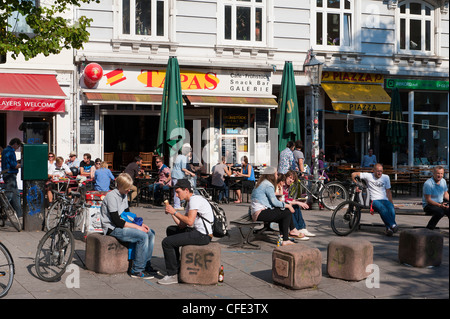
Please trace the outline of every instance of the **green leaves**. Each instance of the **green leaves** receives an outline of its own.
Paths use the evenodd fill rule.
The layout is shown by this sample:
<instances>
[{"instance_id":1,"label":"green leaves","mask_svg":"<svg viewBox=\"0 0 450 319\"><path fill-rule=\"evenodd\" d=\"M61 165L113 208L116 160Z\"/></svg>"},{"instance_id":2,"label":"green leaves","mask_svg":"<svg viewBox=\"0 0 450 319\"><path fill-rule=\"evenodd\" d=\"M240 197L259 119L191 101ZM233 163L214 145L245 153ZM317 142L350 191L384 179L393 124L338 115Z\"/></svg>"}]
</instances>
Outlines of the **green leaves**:
<instances>
[{"instance_id":1,"label":"green leaves","mask_svg":"<svg viewBox=\"0 0 450 319\"><path fill-rule=\"evenodd\" d=\"M99 0L54 0L53 4L40 7L34 5L35 1L29 0L3 0L0 4L0 55L9 52L15 60L21 53L26 60L33 58L40 54L47 56L60 53L63 49L67 49L71 48L78 49L82 48L83 44L89 40L89 33L87 29L92 21L84 16L75 21L63 18L63 14L68 11L74 6L79 6L83 3L100 2ZM17 17L19 13L25 17L25 21L32 30L32 33L21 33L15 32L13 26L8 24L8 18L10 23L16 19L10 19Z\"/></svg>"}]
</instances>

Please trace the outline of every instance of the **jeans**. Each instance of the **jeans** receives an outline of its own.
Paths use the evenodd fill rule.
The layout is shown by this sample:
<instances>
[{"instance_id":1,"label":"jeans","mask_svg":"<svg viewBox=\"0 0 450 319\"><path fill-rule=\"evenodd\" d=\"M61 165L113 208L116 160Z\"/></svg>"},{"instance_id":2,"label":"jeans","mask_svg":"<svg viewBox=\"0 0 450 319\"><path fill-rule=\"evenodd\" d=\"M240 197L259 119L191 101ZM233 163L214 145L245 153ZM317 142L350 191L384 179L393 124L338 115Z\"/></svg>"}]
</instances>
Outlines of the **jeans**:
<instances>
[{"instance_id":1,"label":"jeans","mask_svg":"<svg viewBox=\"0 0 450 319\"><path fill-rule=\"evenodd\" d=\"M206 245L210 243L211 237L208 235L203 234L196 230L190 227L180 228L177 226L169 226L166 231L167 236L162 242L162 246L165 260L167 275L172 276L178 274L180 263L180 253L179 248L186 245Z\"/></svg>"},{"instance_id":2,"label":"jeans","mask_svg":"<svg viewBox=\"0 0 450 319\"><path fill-rule=\"evenodd\" d=\"M280 233L284 240L288 240L289 235L289 231L295 228L292 217L292 214L289 209L282 209L277 207L273 209L266 209L260 212L258 216L257 220L267 222L277 222L279 225Z\"/></svg>"},{"instance_id":3,"label":"jeans","mask_svg":"<svg viewBox=\"0 0 450 319\"><path fill-rule=\"evenodd\" d=\"M112 236L123 242L136 243L135 252L135 258L131 270L132 273L142 272L146 269L150 268L151 264L151 260L154 246L155 235L154 231L150 229L148 233L137 229L131 228L121 228L117 227L109 234Z\"/></svg>"},{"instance_id":4,"label":"jeans","mask_svg":"<svg viewBox=\"0 0 450 319\"><path fill-rule=\"evenodd\" d=\"M295 212L292 215L293 222L296 229L299 230L304 229L306 228L306 224L302 216L302 214L300 206L296 205L294 205Z\"/></svg>"},{"instance_id":5,"label":"jeans","mask_svg":"<svg viewBox=\"0 0 450 319\"><path fill-rule=\"evenodd\" d=\"M149 185L149 192L150 192L154 193L154 197L155 201L158 201L162 199L163 195L162 191L168 191L170 190L170 186L162 184L163 183L157 183Z\"/></svg>"},{"instance_id":6,"label":"jeans","mask_svg":"<svg viewBox=\"0 0 450 319\"><path fill-rule=\"evenodd\" d=\"M221 186L212 185L215 190L218 191L218 200L219 202L224 198L228 199L229 197L229 189L227 184L225 183Z\"/></svg>"},{"instance_id":7,"label":"jeans","mask_svg":"<svg viewBox=\"0 0 450 319\"><path fill-rule=\"evenodd\" d=\"M449 208L442 208L432 205L426 205L423 210L429 215L433 215L432 216L427 225L426 228L433 230L437 227L436 226L442 217L446 216L449 217Z\"/></svg>"},{"instance_id":8,"label":"jeans","mask_svg":"<svg viewBox=\"0 0 450 319\"><path fill-rule=\"evenodd\" d=\"M22 209L21 204L20 195L17 184L17 175L15 174L5 174L4 173L3 178L5 185L4 187L6 191L5 193L13 208L16 212L18 216L18 217L22 217Z\"/></svg>"},{"instance_id":9,"label":"jeans","mask_svg":"<svg viewBox=\"0 0 450 319\"><path fill-rule=\"evenodd\" d=\"M396 225L395 218L395 210L393 204L388 200L375 200L372 202L372 206L373 210L379 213L386 227L386 228L390 228L395 225Z\"/></svg>"}]
</instances>

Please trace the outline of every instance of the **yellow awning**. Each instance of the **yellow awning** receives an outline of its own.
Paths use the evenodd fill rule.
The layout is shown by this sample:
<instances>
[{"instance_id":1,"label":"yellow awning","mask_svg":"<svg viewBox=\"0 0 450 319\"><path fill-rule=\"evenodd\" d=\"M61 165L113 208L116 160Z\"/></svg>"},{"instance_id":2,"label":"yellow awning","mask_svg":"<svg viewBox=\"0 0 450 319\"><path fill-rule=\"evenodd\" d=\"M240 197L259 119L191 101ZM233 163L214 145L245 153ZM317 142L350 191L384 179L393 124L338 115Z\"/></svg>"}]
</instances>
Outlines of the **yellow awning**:
<instances>
[{"instance_id":1,"label":"yellow awning","mask_svg":"<svg viewBox=\"0 0 450 319\"><path fill-rule=\"evenodd\" d=\"M346 84L322 83L321 85L332 101L333 109L339 111L390 111L390 103L391 99L382 86L378 85L356 84Z\"/></svg>"}]
</instances>

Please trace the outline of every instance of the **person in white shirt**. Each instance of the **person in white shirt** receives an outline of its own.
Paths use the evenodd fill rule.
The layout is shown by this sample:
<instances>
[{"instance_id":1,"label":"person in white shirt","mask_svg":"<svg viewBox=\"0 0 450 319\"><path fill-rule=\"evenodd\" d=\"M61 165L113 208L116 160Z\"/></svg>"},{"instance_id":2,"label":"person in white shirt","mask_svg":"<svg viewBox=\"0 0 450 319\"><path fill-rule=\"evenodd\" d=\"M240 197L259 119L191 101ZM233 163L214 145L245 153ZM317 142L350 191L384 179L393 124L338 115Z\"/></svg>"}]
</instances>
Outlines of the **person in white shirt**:
<instances>
[{"instance_id":1,"label":"person in white shirt","mask_svg":"<svg viewBox=\"0 0 450 319\"><path fill-rule=\"evenodd\" d=\"M395 221L395 211L392 196L390 180L388 175L383 174L383 166L379 163L374 165L373 169L373 173L357 172L352 173L351 177L354 183L357 177L367 182L373 210L379 213L386 227L386 235L391 236L398 231L398 227Z\"/></svg>"},{"instance_id":2,"label":"person in white shirt","mask_svg":"<svg viewBox=\"0 0 450 319\"><path fill-rule=\"evenodd\" d=\"M177 195L181 200L185 200L187 203L184 214L174 208L170 205L166 204L165 213L171 215L177 226L169 226L166 231L167 237L162 241L162 245L164 256L167 274L164 278L158 281L158 284L168 285L178 283L178 276L180 251L180 247L187 245L205 245L209 244L212 238L212 224L214 217L211 206L207 200L199 195L194 195L192 186L187 179L180 179L174 187Z\"/></svg>"},{"instance_id":3,"label":"person in white shirt","mask_svg":"<svg viewBox=\"0 0 450 319\"><path fill-rule=\"evenodd\" d=\"M48 166L48 176L50 180L50 183L48 184L47 195L49 204L49 208L50 207L53 201L52 186L52 180L58 180L66 176L73 176L72 172L68 166L64 163L64 159L61 157L57 157L54 163Z\"/></svg>"}]
</instances>

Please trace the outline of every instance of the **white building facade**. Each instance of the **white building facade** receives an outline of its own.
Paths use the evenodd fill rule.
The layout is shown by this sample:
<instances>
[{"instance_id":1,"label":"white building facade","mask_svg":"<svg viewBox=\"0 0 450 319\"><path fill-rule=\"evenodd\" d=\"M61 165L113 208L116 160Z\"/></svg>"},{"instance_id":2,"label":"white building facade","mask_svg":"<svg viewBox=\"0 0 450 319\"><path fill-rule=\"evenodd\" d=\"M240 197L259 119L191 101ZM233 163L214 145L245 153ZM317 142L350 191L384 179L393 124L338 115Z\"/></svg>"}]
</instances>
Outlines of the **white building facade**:
<instances>
[{"instance_id":1,"label":"white building facade","mask_svg":"<svg viewBox=\"0 0 450 319\"><path fill-rule=\"evenodd\" d=\"M320 102L320 138L328 160L335 161L340 148L347 160L358 162L368 148L374 148L380 162L390 164L392 151L385 138L390 96L393 86L400 89L405 124L408 132L407 141L400 151L398 161L405 164L448 164L448 110L449 32L448 1L314 0L201 0L193 1L171 0L107 0L76 8L75 16L85 15L93 19L90 40L82 50L76 50L74 61L73 113L65 113L73 122L67 123L66 132L75 132L59 142L73 144L79 154L90 153L93 158L103 158L105 152L114 152L115 169L127 164L140 152L154 151L156 144L166 64L170 56L176 56L180 65L184 103L185 125L197 159L211 166L223 155L231 156L229 161L238 162L245 154L253 165L272 164L276 161L276 134L273 129L284 61L293 61L306 159L310 159L311 139L311 87L303 68L311 47L324 64ZM94 86L84 84L84 68L92 62L102 66L103 76Z\"/></svg>"}]
</instances>

